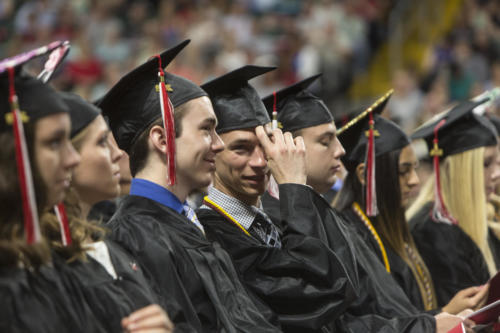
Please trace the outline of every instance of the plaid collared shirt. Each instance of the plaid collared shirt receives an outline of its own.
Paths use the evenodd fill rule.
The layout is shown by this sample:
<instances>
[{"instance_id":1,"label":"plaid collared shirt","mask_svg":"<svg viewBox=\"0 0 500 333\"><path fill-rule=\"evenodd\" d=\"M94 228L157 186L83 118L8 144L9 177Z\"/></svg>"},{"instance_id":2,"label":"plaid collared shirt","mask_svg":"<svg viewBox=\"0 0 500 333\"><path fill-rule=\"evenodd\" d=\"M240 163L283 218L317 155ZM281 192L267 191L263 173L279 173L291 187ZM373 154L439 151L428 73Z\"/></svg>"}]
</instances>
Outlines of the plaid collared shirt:
<instances>
[{"instance_id":1,"label":"plaid collared shirt","mask_svg":"<svg viewBox=\"0 0 500 333\"><path fill-rule=\"evenodd\" d=\"M222 208L244 228L248 231L256 220L257 214L271 225L271 235L267 235L261 232L261 228L255 228L255 230L259 235L263 241L269 244L270 238L273 239L272 246L280 247L281 243L276 228L270 219L261 207L251 206L243 202L220 191L213 187L209 187L208 192L208 198ZM199 208L208 209L212 209L206 205L203 205ZM261 206L260 201L259 202L259 206Z\"/></svg>"}]
</instances>

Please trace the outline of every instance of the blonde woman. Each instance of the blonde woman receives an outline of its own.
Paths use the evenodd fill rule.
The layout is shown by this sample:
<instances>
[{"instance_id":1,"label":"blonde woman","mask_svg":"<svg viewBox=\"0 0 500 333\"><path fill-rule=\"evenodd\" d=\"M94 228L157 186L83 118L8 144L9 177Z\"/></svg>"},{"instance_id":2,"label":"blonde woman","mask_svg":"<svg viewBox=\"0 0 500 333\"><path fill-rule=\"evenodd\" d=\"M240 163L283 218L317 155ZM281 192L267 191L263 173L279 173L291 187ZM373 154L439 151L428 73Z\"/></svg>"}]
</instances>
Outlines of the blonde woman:
<instances>
[{"instance_id":1,"label":"blonde woman","mask_svg":"<svg viewBox=\"0 0 500 333\"><path fill-rule=\"evenodd\" d=\"M439 306L443 306L460 290L465 289L486 297L487 292L477 293L483 288L489 288L484 285L496 270L492 254L487 239L488 228L487 224L486 199L494 180L491 176L498 152L496 131L491 123L483 117L475 115L472 111L479 103L465 101L448 112L440 115L423 125L414 133L413 138L424 138L434 162L434 176L425 183L419 195L407 212L412 234L422 257L426 263L433 278ZM476 307L480 307L484 302L479 301Z\"/></svg>"},{"instance_id":2,"label":"blonde woman","mask_svg":"<svg viewBox=\"0 0 500 333\"><path fill-rule=\"evenodd\" d=\"M500 177L500 157L494 162L490 177L494 184L490 189L490 193L487 198L488 216L489 238L489 244L493 254L497 270L500 269L500 197L500 182L498 181ZM498 133L500 130L500 117L491 114L487 114L488 119L492 122Z\"/></svg>"},{"instance_id":3,"label":"blonde woman","mask_svg":"<svg viewBox=\"0 0 500 333\"><path fill-rule=\"evenodd\" d=\"M70 241L61 242L59 226L54 214L51 219L47 216L42 227L49 241L55 260L55 266L60 275L70 282L73 294L81 294L90 306L96 318L108 332L119 332L123 330L130 332L143 331L172 332L172 324L165 312L160 306L151 304L159 302L142 274L140 263L134 261L120 246L105 238L106 231L98 222L87 220L87 216L92 205L100 201L117 197L120 192L120 176L118 162L122 155L118 148L110 141L110 131L98 108L87 102L77 95L69 93L58 93L69 109L71 124L71 142L81 157L80 164L74 168L71 185L64 201L71 233Z\"/></svg>"}]
</instances>

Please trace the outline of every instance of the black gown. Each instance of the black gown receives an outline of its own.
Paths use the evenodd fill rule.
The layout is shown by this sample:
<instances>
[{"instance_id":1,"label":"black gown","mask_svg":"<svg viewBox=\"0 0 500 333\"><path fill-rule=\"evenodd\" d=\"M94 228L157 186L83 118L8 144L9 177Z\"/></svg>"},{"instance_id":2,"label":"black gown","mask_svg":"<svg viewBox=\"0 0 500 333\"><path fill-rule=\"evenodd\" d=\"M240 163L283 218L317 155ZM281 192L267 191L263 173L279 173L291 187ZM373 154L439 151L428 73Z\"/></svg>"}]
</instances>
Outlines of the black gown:
<instances>
[{"instance_id":1,"label":"black gown","mask_svg":"<svg viewBox=\"0 0 500 333\"><path fill-rule=\"evenodd\" d=\"M382 239L386 252L387 257L390 267L390 273L396 282L397 282L411 302L418 310L425 311L425 308L417 281L411 269L405 261ZM375 254L382 264L384 264L382 252L377 242L357 214L350 208L342 211L342 214L345 218L354 228L360 237L373 252Z\"/></svg>"},{"instance_id":2,"label":"black gown","mask_svg":"<svg viewBox=\"0 0 500 333\"><path fill-rule=\"evenodd\" d=\"M116 199L114 200L105 200L97 203L93 205L87 217L89 221L90 220L97 221L101 223L106 223L112 216L115 213L117 205L116 201L121 199Z\"/></svg>"},{"instance_id":3,"label":"black gown","mask_svg":"<svg viewBox=\"0 0 500 333\"><path fill-rule=\"evenodd\" d=\"M339 234L348 234L354 247L359 280L358 298L348 307L344 313L335 323L335 332L363 333L370 332L418 333L425 332L435 332L436 324L433 316L425 313L420 313L411 303L403 291L386 270L364 241L357 233L356 229L349 225L341 215L335 211L325 199L318 195L315 199L314 206L322 217L320 225L305 231L309 235L317 238L324 242L345 261L354 259L345 255L347 252L338 246L337 238ZM269 215L276 217L279 213L279 201L268 195L263 198L264 208ZM280 223L280 219L275 222Z\"/></svg>"},{"instance_id":4,"label":"black gown","mask_svg":"<svg viewBox=\"0 0 500 333\"><path fill-rule=\"evenodd\" d=\"M94 316L89 306L81 296L78 290L66 287L59 275L51 266L43 266L37 271L20 268L0 268L0 332L9 332L13 333L24 332L107 332Z\"/></svg>"},{"instance_id":5,"label":"black gown","mask_svg":"<svg viewBox=\"0 0 500 333\"><path fill-rule=\"evenodd\" d=\"M280 332L277 327L268 322L273 318L277 322L273 313L261 302L253 303L257 298L248 294L240 281L229 256L218 244L207 241L199 229L185 217L168 207L144 197L129 195L123 198L118 207L117 211L108 224L112 231L111 237L127 250L143 268L146 278L160 299L160 303L166 310L176 327L176 331L209 332Z\"/></svg>"},{"instance_id":6,"label":"black gown","mask_svg":"<svg viewBox=\"0 0 500 333\"><path fill-rule=\"evenodd\" d=\"M492 228L489 228L488 240L490 248L492 252L495 263L496 269L500 271L500 240L495 233Z\"/></svg>"},{"instance_id":7,"label":"black gown","mask_svg":"<svg viewBox=\"0 0 500 333\"><path fill-rule=\"evenodd\" d=\"M123 289L121 283L121 275L115 280L99 262L88 256L88 261L84 262L79 260L67 263L61 258L56 258L57 255L53 255L56 270L63 280L66 288L72 290L73 295L78 293L90 307L94 315L107 332L122 332L121 321L122 319L145 305L142 299L138 301L132 298L130 294Z\"/></svg>"},{"instance_id":8,"label":"black gown","mask_svg":"<svg viewBox=\"0 0 500 333\"><path fill-rule=\"evenodd\" d=\"M321 218L313 208L313 196L318 195L307 186L292 184L279 185L283 234L281 248L269 247L258 236L252 235L252 229L248 230L252 236L246 235L239 227L225 219L222 215L212 209L198 209L197 214L205 229L207 238L212 241L217 241L230 255L246 286L263 299L279 317L284 332L319 332L323 326L329 325L341 314L356 296L357 284L357 273L354 261L343 261L325 245L314 238L301 234L302 224L314 225L313 221ZM346 235L338 235L337 241L349 251L354 252Z\"/></svg>"},{"instance_id":9,"label":"black gown","mask_svg":"<svg viewBox=\"0 0 500 333\"><path fill-rule=\"evenodd\" d=\"M159 304L158 298L153 291L145 277L141 267L121 246L110 240L106 240L105 242L108 248L111 260L118 277L114 282L118 287L125 291L133 302L133 308L136 310L154 304Z\"/></svg>"},{"instance_id":10,"label":"black gown","mask_svg":"<svg viewBox=\"0 0 500 333\"><path fill-rule=\"evenodd\" d=\"M487 265L480 250L471 238L458 226L433 221L431 217L432 203L428 203L409 221L412 235L419 251L431 274L435 287L438 304L441 307L447 304L456 293L461 290L469 287L482 285L488 281L490 276Z\"/></svg>"}]
</instances>

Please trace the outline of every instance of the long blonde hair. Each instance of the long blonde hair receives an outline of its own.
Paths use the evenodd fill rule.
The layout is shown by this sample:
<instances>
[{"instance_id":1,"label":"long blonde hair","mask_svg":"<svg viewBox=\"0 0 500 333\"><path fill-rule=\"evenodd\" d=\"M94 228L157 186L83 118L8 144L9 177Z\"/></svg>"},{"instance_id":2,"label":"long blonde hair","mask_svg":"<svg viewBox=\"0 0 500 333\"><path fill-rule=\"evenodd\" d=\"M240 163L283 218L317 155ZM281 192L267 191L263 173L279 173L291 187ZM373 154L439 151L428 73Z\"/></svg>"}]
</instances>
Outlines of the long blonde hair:
<instances>
[{"instance_id":1,"label":"long blonde hair","mask_svg":"<svg viewBox=\"0 0 500 333\"><path fill-rule=\"evenodd\" d=\"M441 189L444 203L452 216L458 221L458 225L475 243L480 249L487 264L491 276L496 272L495 264L492 253L487 240L488 231L486 197L484 186L484 147L482 147L449 156L441 163L440 167ZM406 213L408 220L419 212L423 206L430 202L434 201L434 191L435 177L430 177L422 188L418 197L409 208Z\"/></svg>"}]
</instances>

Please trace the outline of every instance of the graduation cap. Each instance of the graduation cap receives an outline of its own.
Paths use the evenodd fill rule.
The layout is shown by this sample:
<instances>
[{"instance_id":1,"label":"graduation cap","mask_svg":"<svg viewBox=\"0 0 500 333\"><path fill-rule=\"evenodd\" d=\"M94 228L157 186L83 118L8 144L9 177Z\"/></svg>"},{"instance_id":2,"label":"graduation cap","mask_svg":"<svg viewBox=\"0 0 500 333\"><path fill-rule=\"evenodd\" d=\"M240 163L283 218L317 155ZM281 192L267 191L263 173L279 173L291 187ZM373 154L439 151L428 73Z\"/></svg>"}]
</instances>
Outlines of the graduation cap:
<instances>
[{"instance_id":1,"label":"graduation cap","mask_svg":"<svg viewBox=\"0 0 500 333\"><path fill-rule=\"evenodd\" d=\"M358 115L365 110L362 108L357 108L350 112L345 114L337 115L334 120L337 130L338 130L345 126L350 121L356 117Z\"/></svg>"},{"instance_id":2,"label":"graduation cap","mask_svg":"<svg viewBox=\"0 0 500 333\"><path fill-rule=\"evenodd\" d=\"M380 114L384 109L393 91L391 90L369 107L351 120L337 131L338 138L344 147L346 153L341 159L344 165L349 172L354 172L358 164L365 162L365 176L366 192L365 196L366 206L366 215L375 217L378 213L376 197L375 170L375 161L376 157L386 153L400 149L408 145L410 141L406 134L393 122L380 116Z\"/></svg>"},{"instance_id":3,"label":"graduation cap","mask_svg":"<svg viewBox=\"0 0 500 333\"><path fill-rule=\"evenodd\" d=\"M62 42L57 41L45 46L0 61L0 132L13 131L15 145L17 169L22 199L24 230L27 243L32 244L41 240L39 221L31 168L24 130L24 123L33 122L49 115L68 111L67 107L60 97L57 92L41 81L23 72L22 67L29 61L37 57L42 56L61 46Z\"/></svg>"},{"instance_id":4,"label":"graduation cap","mask_svg":"<svg viewBox=\"0 0 500 333\"><path fill-rule=\"evenodd\" d=\"M500 135L500 117L499 117L495 115L490 113L486 113L486 116L488 119L494 126L498 134L499 133Z\"/></svg>"},{"instance_id":5,"label":"graduation cap","mask_svg":"<svg viewBox=\"0 0 500 333\"><path fill-rule=\"evenodd\" d=\"M13 108L18 109L22 122L34 121L54 113L68 112L68 108L57 94L51 87L47 85L23 71L23 65L33 59L44 55L59 47L63 42L54 42L50 44L4 60L0 61L0 125L0 132L12 130L13 120ZM13 98L14 106L10 99Z\"/></svg>"},{"instance_id":6,"label":"graduation cap","mask_svg":"<svg viewBox=\"0 0 500 333\"><path fill-rule=\"evenodd\" d=\"M486 101L477 101L479 102L467 101L462 102L450 110L437 115L416 129L412 135L412 139L424 139L429 149L430 156L438 156L442 158L469 150L484 146L495 145L497 142L496 131L490 122L483 117L474 113L473 109Z\"/></svg>"},{"instance_id":7,"label":"graduation cap","mask_svg":"<svg viewBox=\"0 0 500 333\"><path fill-rule=\"evenodd\" d=\"M119 147L130 154L131 147L147 127L160 117L162 117L167 139L167 165L168 171L167 180L169 184L175 183L175 137L173 109L193 99L208 95L199 86L186 79L163 70L190 41L186 40L179 44L150 59L121 78L100 101L98 105L102 110L104 115L108 117L110 127Z\"/></svg>"},{"instance_id":8,"label":"graduation cap","mask_svg":"<svg viewBox=\"0 0 500 333\"><path fill-rule=\"evenodd\" d=\"M252 128L272 122L257 92L248 82L251 79L275 69L277 67L264 67L251 65L247 65L205 83L201 86L208 94L212 102L213 107L218 120L218 124L216 129L217 133L223 133L234 130Z\"/></svg>"},{"instance_id":9,"label":"graduation cap","mask_svg":"<svg viewBox=\"0 0 500 333\"><path fill-rule=\"evenodd\" d=\"M70 45L69 41L64 41L61 45L52 51L51 52L48 59L44 64L44 68L37 77L39 79L44 83L49 82L53 75L56 70L66 57L70 50Z\"/></svg>"},{"instance_id":10,"label":"graduation cap","mask_svg":"<svg viewBox=\"0 0 500 333\"><path fill-rule=\"evenodd\" d=\"M429 155L433 158L433 162L435 179L435 197L432 216L433 220L452 224L458 223L447 210L442 197L440 180L439 161L442 158L484 146L496 145L498 134L492 123L482 116L478 115L473 112L475 108L488 100L487 98L481 101L465 101L459 104L450 110L437 115L416 129L412 135L412 139L424 138L429 150Z\"/></svg>"},{"instance_id":11,"label":"graduation cap","mask_svg":"<svg viewBox=\"0 0 500 333\"><path fill-rule=\"evenodd\" d=\"M97 116L101 114L101 110L99 108L88 102L78 95L72 93L66 92L59 92L62 98L69 108L69 113L71 120L71 138L73 138L92 122Z\"/></svg>"},{"instance_id":12,"label":"graduation cap","mask_svg":"<svg viewBox=\"0 0 500 333\"><path fill-rule=\"evenodd\" d=\"M264 98L263 102L268 112L272 118L272 128L281 128L285 131L292 131L334 121L332 115L322 101L322 100L310 93L306 90L313 82L321 76L321 74L317 74L278 91ZM277 183L272 176L268 186L269 194L279 200L279 188Z\"/></svg>"},{"instance_id":13,"label":"graduation cap","mask_svg":"<svg viewBox=\"0 0 500 333\"><path fill-rule=\"evenodd\" d=\"M485 116L491 123L495 128L498 134L500 134L500 117L499 117L490 112L492 106L496 100L500 99L500 87L496 87L493 89L487 90L475 97L470 100L473 102L484 102L478 105L473 108L473 112L477 115Z\"/></svg>"},{"instance_id":14,"label":"graduation cap","mask_svg":"<svg viewBox=\"0 0 500 333\"><path fill-rule=\"evenodd\" d=\"M322 74L317 74L287 87L268 96L263 99L264 104L269 113L276 117L278 122L278 126L285 131L295 131L301 129L315 126L326 123L331 123L333 118L330 112L322 100L306 90L311 84L319 78Z\"/></svg>"}]
</instances>

